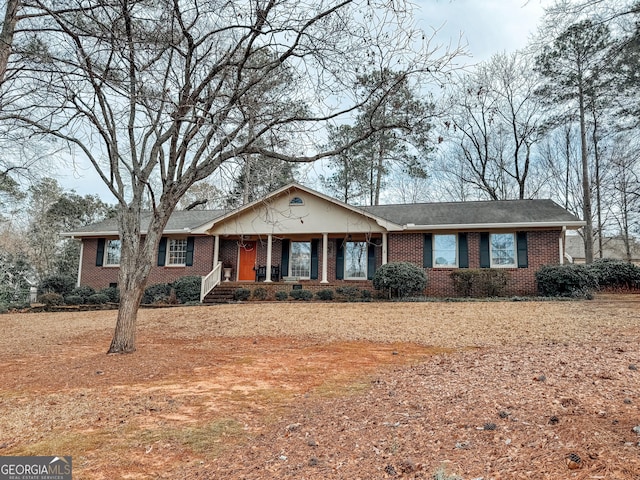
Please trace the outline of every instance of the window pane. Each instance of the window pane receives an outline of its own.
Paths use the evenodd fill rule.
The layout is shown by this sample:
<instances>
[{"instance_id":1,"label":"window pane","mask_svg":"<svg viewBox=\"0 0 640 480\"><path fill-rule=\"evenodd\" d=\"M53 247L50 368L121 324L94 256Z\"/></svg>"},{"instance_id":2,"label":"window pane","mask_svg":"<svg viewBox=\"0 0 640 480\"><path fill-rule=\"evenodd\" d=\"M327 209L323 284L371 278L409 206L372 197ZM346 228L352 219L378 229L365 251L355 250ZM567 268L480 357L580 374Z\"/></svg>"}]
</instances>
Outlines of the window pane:
<instances>
[{"instance_id":1,"label":"window pane","mask_svg":"<svg viewBox=\"0 0 640 480\"><path fill-rule=\"evenodd\" d=\"M491 266L515 266L515 241L514 234L491 234Z\"/></svg>"},{"instance_id":2,"label":"window pane","mask_svg":"<svg viewBox=\"0 0 640 480\"><path fill-rule=\"evenodd\" d=\"M436 266L457 266L457 235L451 234L453 235L434 235L433 248L433 255L434 259L433 264Z\"/></svg>"},{"instance_id":3,"label":"window pane","mask_svg":"<svg viewBox=\"0 0 640 480\"><path fill-rule=\"evenodd\" d=\"M366 269L367 267L367 242L347 242L345 248L345 278L349 278L353 279L360 278L366 279L367 275Z\"/></svg>"},{"instance_id":4,"label":"window pane","mask_svg":"<svg viewBox=\"0 0 640 480\"><path fill-rule=\"evenodd\" d=\"M310 278L311 258L311 242L291 242L290 268L291 272L291 276L305 278Z\"/></svg>"},{"instance_id":5,"label":"window pane","mask_svg":"<svg viewBox=\"0 0 640 480\"><path fill-rule=\"evenodd\" d=\"M186 246L187 242L186 239L169 239L169 255L167 265L182 265L186 264Z\"/></svg>"},{"instance_id":6,"label":"window pane","mask_svg":"<svg viewBox=\"0 0 640 480\"><path fill-rule=\"evenodd\" d=\"M120 265L121 244L121 240L108 240L106 247L106 265Z\"/></svg>"}]
</instances>

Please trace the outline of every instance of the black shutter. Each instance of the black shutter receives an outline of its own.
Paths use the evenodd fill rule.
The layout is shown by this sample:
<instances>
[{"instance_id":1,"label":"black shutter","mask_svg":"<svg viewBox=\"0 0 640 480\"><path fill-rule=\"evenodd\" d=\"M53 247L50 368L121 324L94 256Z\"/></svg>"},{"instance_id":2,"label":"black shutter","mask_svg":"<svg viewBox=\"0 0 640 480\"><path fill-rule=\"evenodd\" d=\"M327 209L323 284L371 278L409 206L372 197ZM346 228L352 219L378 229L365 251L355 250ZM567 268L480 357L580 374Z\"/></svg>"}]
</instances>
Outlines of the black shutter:
<instances>
[{"instance_id":1,"label":"black shutter","mask_svg":"<svg viewBox=\"0 0 640 480\"><path fill-rule=\"evenodd\" d=\"M281 261L280 272L281 276L289 276L289 258L290 240L284 238L281 242Z\"/></svg>"},{"instance_id":2,"label":"black shutter","mask_svg":"<svg viewBox=\"0 0 640 480\"><path fill-rule=\"evenodd\" d=\"M433 268L433 248L432 241L433 243L432 234L423 234L423 268Z\"/></svg>"},{"instance_id":3,"label":"black shutter","mask_svg":"<svg viewBox=\"0 0 640 480\"><path fill-rule=\"evenodd\" d=\"M344 279L344 248L343 241L339 238L336 242L336 279L340 280Z\"/></svg>"},{"instance_id":4,"label":"black shutter","mask_svg":"<svg viewBox=\"0 0 640 480\"><path fill-rule=\"evenodd\" d=\"M368 252L367 275L368 280L372 280L375 273L376 267L376 252L374 244L368 244Z\"/></svg>"},{"instance_id":5,"label":"black shutter","mask_svg":"<svg viewBox=\"0 0 640 480\"><path fill-rule=\"evenodd\" d=\"M491 266L490 259L489 233L484 232L480 234L480 268L488 268Z\"/></svg>"},{"instance_id":6,"label":"black shutter","mask_svg":"<svg viewBox=\"0 0 640 480\"><path fill-rule=\"evenodd\" d=\"M311 266L310 279L318 279L318 249L319 239L311 239Z\"/></svg>"},{"instance_id":7,"label":"black shutter","mask_svg":"<svg viewBox=\"0 0 640 480\"><path fill-rule=\"evenodd\" d=\"M189 236L191 237L187 237L186 252L186 261L185 259L186 266L193 266L194 252L194 236Z\"/></svg>"},{"instance_id":8,"label":"black shutter","mask_svg":"<svg viewBox=\"0 0 640 480\"><path fill-rule=\"evenodd\" d=\"M517 232L517 264L518 268L528 268L528 251L527 232Z\"/></svg>"},{"instance_id":9,"label":"black shutter","mask_svg":"<svg viewBox=\"0 0 640 480\"><path fill-rule=\"evenodd\" d=\"M104 259L105 243L105 239L103 238L99 238L97 242L96 262L96 266L103 266Z\"/></svg>"},{"instance_id":10,"label":"black shutter","mask_svg":"<svg viewBox=\"0 0 640 480\"><path fill-rule=\"evenodd\" d=\"M467 233L458 233L458 268L469 268L468 242L467 237Z\"/></svg>"},{"instance_id":11,"label":"black shutter","mask_svg":"<svg viewBox=\"0 0 640 480\"><path fill-rule=\"evenodd\" d=\"M166 237L162 237L159 244L158 254L157 265L160 266L165 266L166 256L167 243L167 239Z\"/></svg>"}]
</instances>

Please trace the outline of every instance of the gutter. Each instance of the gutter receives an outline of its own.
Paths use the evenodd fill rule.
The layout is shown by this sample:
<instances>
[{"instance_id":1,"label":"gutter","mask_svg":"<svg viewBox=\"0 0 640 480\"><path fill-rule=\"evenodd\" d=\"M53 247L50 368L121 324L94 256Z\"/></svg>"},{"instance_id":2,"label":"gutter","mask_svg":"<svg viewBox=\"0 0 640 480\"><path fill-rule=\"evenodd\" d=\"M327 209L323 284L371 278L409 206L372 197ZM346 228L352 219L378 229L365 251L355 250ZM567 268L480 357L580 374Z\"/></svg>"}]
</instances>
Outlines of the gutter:
<instances>
[{"instance_id":1,"label":"gutter","mask_svg":"<svg viewBox=\"0 0 640 480\"><path fill-rule=\"evenodd\" d=\"M498 229L522 229L543 228L550 227L568 229L579 229L587 224L582 221L570 221L568 222L531 222L509 223L490 223L468 224L449 224L427 225L421 225L407 224L402 226L402 230L410 231L423 230L475 230Z\"/></svg>"}]
</instances>

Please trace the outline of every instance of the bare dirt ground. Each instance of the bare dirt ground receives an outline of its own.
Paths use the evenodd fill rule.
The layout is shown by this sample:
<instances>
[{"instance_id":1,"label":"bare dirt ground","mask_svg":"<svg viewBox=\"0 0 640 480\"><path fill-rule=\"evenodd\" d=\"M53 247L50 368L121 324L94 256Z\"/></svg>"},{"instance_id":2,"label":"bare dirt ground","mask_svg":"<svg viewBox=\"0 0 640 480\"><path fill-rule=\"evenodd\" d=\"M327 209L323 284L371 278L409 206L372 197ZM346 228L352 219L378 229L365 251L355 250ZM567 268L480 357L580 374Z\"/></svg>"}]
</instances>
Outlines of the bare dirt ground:
<instances>
[{"instance_id":1,"label":"bare dirt ground","mask_svg":"<svg viewBox=\"0 0 640 480\"><path fill-rule=\"evenodd\" d=\"M519 302L323 304L279 303L141 310L137 353L125 356L105 356L115 322L115 311L0 315L0 455L73 455L74 479L341 479L432 478L438 470L465 479L640 479L640 409L640 295L609 295L587 302Z\"/></svg>"}]
</instances>

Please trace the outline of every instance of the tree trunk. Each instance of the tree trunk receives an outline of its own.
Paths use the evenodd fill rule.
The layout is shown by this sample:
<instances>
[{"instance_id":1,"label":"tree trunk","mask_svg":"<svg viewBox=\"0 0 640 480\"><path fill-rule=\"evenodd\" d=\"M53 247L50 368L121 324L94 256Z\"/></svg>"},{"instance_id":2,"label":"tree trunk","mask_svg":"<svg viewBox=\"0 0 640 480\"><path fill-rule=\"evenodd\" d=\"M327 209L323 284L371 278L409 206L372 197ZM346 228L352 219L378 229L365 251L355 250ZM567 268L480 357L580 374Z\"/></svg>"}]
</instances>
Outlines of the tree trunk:
<instances>
[{"instance_id":1,"label":"tree trunk","mask_svg":"<svg viewBox=\"0 0 640 480\"><path fill-rule=\"evenodd\" d=\"M4 82L7 68L8 60L12 50L13 39L17 20L17 14L20 3L20 0L8 0L3 22L2 29L0 33L0 85Z\"/></svg>"},{"instance_id":2,"label":"tree trunk","mask_svg":"<svg viewBox=\"0 0 640 480\"><path fill-rule=\"evenodd\" d=\"M113 354L133 353L136 349L136 321L140 303L152 265L156 261L158 246L166 221L165 217L160 218L155 215L148 228L143 241L140 234L140 208L131 207L121 209L119 220L121 236L121 255L118 282L120 293L120 301L116 326L113 338L108 353ZM134 200L131 205L138 205L142 203ZM159 207L157 212L163 211Z\"/></svg>"},{"instance_id":3,"label":"tree trunk","mask_svg":"<svg viewBox=\"0 0 640 480\"><path fill-rule=\"evenodd\" d=\"M579 109L580 123L581 145L582 175L583 199L583 214L586 224L584 228L585 259L585 263L589 264L593 262L593 234L591 198L589 174L585 114L584 95L582 85L579 86Z\"/></svg>"}]
</instances>

